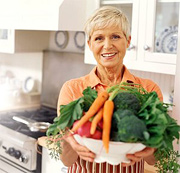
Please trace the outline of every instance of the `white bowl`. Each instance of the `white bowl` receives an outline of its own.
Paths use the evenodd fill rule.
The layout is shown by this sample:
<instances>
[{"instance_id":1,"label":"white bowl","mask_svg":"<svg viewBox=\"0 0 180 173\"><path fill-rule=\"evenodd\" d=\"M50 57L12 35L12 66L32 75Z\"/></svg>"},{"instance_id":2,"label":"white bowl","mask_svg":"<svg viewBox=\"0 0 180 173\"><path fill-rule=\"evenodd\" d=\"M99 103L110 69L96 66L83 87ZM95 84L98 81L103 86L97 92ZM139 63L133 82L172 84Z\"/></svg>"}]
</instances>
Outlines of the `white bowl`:
<instances>
[{"instance_id":1,"label":"white bowl","mask_svg":"<svg viewBox=\"0 0 180 173\"><path fill-rule=\"evenodd\" d=\"M76 141L80 144L85 146L90 150L96 154L96 157L94 161L98 163L106 162L113 165L117 165L121 163L121 162L125 163L129 163L130 161L126 158L126 154L134 154L135 152L142 151L146 146L140 143L132 143L114 142L110 142L109 145L109 153L106 153L104 148L103 145L102 140L97 140L90 138L81 137L80 135L76 134L75 133L74 137Z\"/></svg>"}]
</instances>

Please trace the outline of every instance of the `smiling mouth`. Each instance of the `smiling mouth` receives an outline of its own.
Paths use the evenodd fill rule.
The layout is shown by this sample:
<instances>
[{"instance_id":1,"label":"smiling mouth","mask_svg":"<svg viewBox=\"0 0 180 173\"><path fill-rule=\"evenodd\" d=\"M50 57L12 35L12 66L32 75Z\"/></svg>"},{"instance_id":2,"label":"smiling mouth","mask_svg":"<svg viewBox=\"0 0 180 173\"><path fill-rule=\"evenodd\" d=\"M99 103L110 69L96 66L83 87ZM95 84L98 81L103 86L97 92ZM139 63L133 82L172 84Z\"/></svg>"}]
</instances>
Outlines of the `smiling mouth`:
<instances>
[{"instance_id":1,"label":"smiling mouth","mask_svg":"<svg viewBox=\"0 0 180 173\"><path fill-rule=\"evenodd\" d=\"M102 57L108 59L112 58L117 54L115 53L104 53L106 54L101 54Z\"/></svg>"}]
</instances>

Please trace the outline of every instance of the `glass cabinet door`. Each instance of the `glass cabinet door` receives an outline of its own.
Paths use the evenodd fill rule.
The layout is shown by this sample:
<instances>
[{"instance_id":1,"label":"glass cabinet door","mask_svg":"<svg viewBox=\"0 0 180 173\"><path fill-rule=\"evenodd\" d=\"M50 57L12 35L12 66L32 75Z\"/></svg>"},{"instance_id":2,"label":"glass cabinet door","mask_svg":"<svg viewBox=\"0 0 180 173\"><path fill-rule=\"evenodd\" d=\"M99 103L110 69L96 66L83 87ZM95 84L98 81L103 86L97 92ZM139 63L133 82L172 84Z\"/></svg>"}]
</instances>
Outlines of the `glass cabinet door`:
<instances>
[{"instance_id":1,"label":"glass cabinet door","mask_svg":"<svg viewBox=\"0 0 180 173\"><path fill-rule=\"evenodd\" d=\"M7 40L8 38L8 30L6 29L0 29L0 40Z\"/></svg>"},{"instance_id":2,"label":"glass cabinet door","mask_svg":"<svg viewBox=\"0 0 180 173\"><path fill-rule=\"evenodd\" d=\"M136 60L137 56L136 49L137 51L137 45L138 27L138 16L139 0L101 0L100 2L100 6L114 6L120 9L127 17L130 23L131 35L131 43L126 53L126 57L129 57L124 59L125 61L127 60L128 62L131 58L131 60Z\"/></svg>"},{"instance_id":3,"label":"glass cabinet door","mask_svg":"<svg viewBox=\"0 0 180 173\"><path fill-rule=\"evenodd\" d=\"M15 31L10 29L0 29L0 53L13 53L14 47L14 41Z\"/></svg>"},{"instance_id":4,"label":"glass cabinet door","mask_svg":"<svg viewBox=\"0 0 180 173\"><path fill-rule=\"evenodd\" d=\"M146 38L144 46L145 56L145 60L147 61L165 63L174 64L176 63L178 38L179 18L179 0L148 0L147 9L149 9L147 15L147 23Z\"/></svg>"}]
</instances>

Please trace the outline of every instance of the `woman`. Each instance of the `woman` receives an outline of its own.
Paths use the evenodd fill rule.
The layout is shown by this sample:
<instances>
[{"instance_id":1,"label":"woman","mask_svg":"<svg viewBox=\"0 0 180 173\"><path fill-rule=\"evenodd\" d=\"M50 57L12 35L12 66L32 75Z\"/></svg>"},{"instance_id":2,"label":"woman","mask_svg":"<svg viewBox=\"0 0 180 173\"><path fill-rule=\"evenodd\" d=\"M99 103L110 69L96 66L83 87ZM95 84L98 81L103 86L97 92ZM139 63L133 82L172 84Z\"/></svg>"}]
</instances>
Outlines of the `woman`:
<instances>
[{"instance_id":1,"label":"woman","mask_svg":"<svg viewBox=\"0 0 180 173\"><path fill-rule=\"evenodd\" d=\"M106 6L99 9L95 11L92 15L87 21L85 25L85 31L87 35L89 48L90 48L97 62L97 66L87 75L77 79L73 79L65 83L62 88L59 96L58 107L58 111L60 105L64 105L82 96L82 91L88 86L95 88L98 92L102 92L104 90L108 87L113 85L118 84L123 81L128 81L141 84L147 91L156 91L160 99L162 100L162 94L159 88L155 83L150 80L137 77L131 74L123 64L123 60L127 49L129 45L131 40L129 23L127 17L118 9L114 7L110 7ZM127 158L131 160L131 162L127 164L125 163L115 166L110 165L106 163L99 164L94 162L95 154L90 151L85 147L78 144L75 140L73 136L66 138L63 144L63 152L61 156L61 159L65 165L69 167L69 172L105 172L109 173L114 172L137 172L142 173L144 168L144 160L149 164L154 164L155 160L153 154L155 149L151 148L146 148L142 151L134 154L128 154Z\"/></svg>"}]
</instances>

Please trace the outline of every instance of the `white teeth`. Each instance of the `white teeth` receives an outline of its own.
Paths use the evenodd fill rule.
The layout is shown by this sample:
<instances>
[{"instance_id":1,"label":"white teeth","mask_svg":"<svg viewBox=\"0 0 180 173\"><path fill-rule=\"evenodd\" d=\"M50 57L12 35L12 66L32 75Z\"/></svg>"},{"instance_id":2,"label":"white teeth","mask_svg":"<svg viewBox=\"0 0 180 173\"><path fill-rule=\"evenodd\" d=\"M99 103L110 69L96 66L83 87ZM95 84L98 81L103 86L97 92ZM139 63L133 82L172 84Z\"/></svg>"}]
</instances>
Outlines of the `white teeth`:
<instances>
[{"instance_id":1,"label":"white teeth","mask_svg":"<svg viewBox=\"0 0 180 173\"><path fill-rule=\"evenodd\" d=\"M109 57L115 55L115 53L112 53L108 54L102 54L103 57Z\"/></svg>"}]
</instances>

